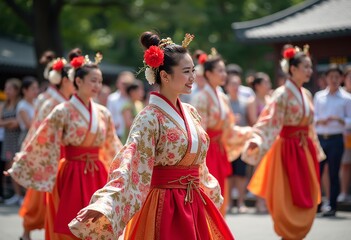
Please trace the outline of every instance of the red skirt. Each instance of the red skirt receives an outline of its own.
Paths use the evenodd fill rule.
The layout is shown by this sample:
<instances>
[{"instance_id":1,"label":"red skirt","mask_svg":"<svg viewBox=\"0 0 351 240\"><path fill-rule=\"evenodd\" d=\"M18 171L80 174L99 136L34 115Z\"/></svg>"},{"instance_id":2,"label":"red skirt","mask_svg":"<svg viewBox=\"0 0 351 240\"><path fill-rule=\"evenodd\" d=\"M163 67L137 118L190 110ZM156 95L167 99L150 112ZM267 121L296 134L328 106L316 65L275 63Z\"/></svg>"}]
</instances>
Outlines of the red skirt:
<instances>
[{"instance_id":1,"label":"red skirt","mask_svg":"<svg viewBox=\"0 0 351 240\"><path fill-rule=\"evenodd\" d=\"M207 133L210 139L210 142L206 158L206 164L208 168L210 173L217 179L220 185L222 194L225 192L224 185L226 178L232 174L232 168L227 156L225 149L221 141L222 134L222 130L215 130L207 129Z\"/></svg>"},{"instance_id":2,"label":"red skirt","mask_svg":"<svg viewBox=\"0 0 351 240\"><path fill-rule=\"evenodd\" d=\"M68 223L74 218L76 217L78 212L89 204L91 197L95 191L101 188L106 184L108 175L104 164L98 160L99 147L88 147L66 146L65 149L65 159L61 160L55 185L52 194L49 194L48 200L48 210L46 226L46 239L59 239L61 234L68 236L64 239L77 239L71 232L68 227Z\"/></svg>"},{"instance_id":3,"label":"red skirt","mask_svg":"<svg viewBox=\"0 0 351 240\"><path fill-rule=\"evenodd\" d=\"M168 166L166 167L154 167L151 188L151 189L145 202L142 208L132 219L128 224L125 234L125 239L142 239L146 240L163 239L173 240L184 239L196 239L201 240L216 239L234 239L226 223L221 214L215 206L211 199L209 199L199 186L199 170L198 166Z\"/></svg>"}]
</instances>

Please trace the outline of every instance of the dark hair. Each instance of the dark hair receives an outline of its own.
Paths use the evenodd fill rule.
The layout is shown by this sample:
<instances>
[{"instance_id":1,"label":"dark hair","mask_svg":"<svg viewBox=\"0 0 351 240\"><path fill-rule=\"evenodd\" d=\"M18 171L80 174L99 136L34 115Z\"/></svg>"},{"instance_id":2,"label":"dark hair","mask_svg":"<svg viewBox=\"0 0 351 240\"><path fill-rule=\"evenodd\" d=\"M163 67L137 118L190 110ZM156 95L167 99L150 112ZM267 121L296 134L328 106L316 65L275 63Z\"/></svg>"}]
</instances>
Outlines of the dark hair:
<instances>
[{"instance_id":1,"label":"dark hair","mask_svg":"<svg viewBox=\"0 0 351 240\"><path fill-rule=\"evenodd\" d=\"M207 60L204 64L204 75L205 79L207 79L208 80L206 76L206 71L210 71L212 72L215 67L219 62L224 61L220 55L216 55L216 56L209 58Z\"/></svg>"},{"instance_id":2,"label":"dark hair","mask_svg":"<svg viewBox=\"0 0 351 240\"><path fill-rule=\"evenodd\" d=\"M232 63L230 65L229 63L226 67L226 70L227 74L232 75L236 75L241 76L242 74L242 69L238 64Z\"/></svg>"},{"instance_id":3,"label":"dark hair","mask_svg":"<svg viewBox=\"0 0 351 240\"><path fill-rule=\"evenodd\" d=\"M82 52L80 48L76 48L72 49L68 54L68 57L69 61L72 61L75 57L82 56Z\"/></svg>"},{"instance_id":4,"label":"dark hair","mask_svg":"<svg viewBox=\"0 0 351 240\"><path fill-rule=\"evenodd\" d=\"M76 82L76 78L78 77L82 79L87 75L93 70L95 69L99 69L98 65L97 64L89 63L88 64L84 64L83 66L76 69L75 70L75 74L73 83L76 89L79 89L77 84Z\"/></svg>"},{"instance_id":5,"label":"dark hair","mask_svg":"<svg viewBox=\"0 0 351 240\"><path fill-rule=\"evenodd\" d=\"M175 44L169 44L171 45L167 45L163 48L164 54L164 60L163 65L159 66L158 69L155 74L156 74L155 78L157 84L161 85L161 81L160 72L163 70L169 74L173 73L172 67L177 66L182 58L184 54L188 53L187 49L179 45ZM160 41L160 37L156 34L151 32L145 32L141 35L140 40L141 44L147 49L151 46L158 46Z\"/></svg>"},{"instance_id":6,"label":"dark hair","mask_svg":"<svg viewBox=\"0 0 351 240\"><path fill-rule=\"evenodd\" d=\"M35 77L31 76L26 76L22 79L21 92L21 96L23 96L24 95L23 90L26 90L30 88L35 82L38 83L37 79Z\"/></svg>"},{"instance_id":7,"label":"dark hair","mask_svg":"<svg viewBox=\"0 0 351 240\"><path fill-rule=\"evenodd\" d=\"M289 61L289 73L291 76L291 69L290 71L291 66L299 67L297 66L307 57L309 57L306 53L302 52L298 52L293 56L295 57L290 58Z\"/></svg>"},{"instance_id":8,"label":"dark hair","mask_svg":"<svg viewBox=\"0 0 351 240\"><path fill-rule=\"evenodd\" d=\"M327 71L326 69L325 75L327 75L331 72L337 72L341 75L343 75L343 71L340 65L333 63L329 65Z\"/></svg>"},{"instance_id":9,"label":"dark hair","mask_svg":"<svg viewBox=\"0 0 351 240\"><path fill-rule=\"evenodd\" d=\"M39 61L40 64L46 65L54 59L56 58L56 54L52 51L48 50L49 51L45 51L42 55Z\"/></svg>"},{"instance_id":10,"label":"dark hair","mask_svg":"<svg viewBox=\"0 0 351 240\"><path fill-rule=\"evenodd\" d=\"M140 85L135 82L131 84L126 87L126 92L129 97L131 93L132 92L140 88Z\"/></svg>"}]
</instances>

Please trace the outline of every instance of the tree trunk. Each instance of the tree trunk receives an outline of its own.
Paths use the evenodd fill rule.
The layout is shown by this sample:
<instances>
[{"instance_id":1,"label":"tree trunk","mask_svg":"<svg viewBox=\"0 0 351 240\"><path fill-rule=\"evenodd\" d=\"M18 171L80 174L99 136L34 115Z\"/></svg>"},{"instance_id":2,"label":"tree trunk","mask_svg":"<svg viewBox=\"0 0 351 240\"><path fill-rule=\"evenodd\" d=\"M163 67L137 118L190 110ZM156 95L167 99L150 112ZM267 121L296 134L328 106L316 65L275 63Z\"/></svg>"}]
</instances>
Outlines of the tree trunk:
<instances>
[{"instance_id":1,"label":"tree trunk","mask_svg":"<svg viewBox=\"0 0 351 240\"><path fill-rule=\"evenodd\" d=\"M41 56L45 51L50 50L54 51L58 57L63 55L63 50L59 28L59 13L60 9L55 9L51 3L51 1L45 0L33 0L33 14L34 18L33 21L32 28L34 43L37 65L37 74L40 81L44 80L43 73L45 66L42 66L39 62Z\"/></svg>"}]
</instances>

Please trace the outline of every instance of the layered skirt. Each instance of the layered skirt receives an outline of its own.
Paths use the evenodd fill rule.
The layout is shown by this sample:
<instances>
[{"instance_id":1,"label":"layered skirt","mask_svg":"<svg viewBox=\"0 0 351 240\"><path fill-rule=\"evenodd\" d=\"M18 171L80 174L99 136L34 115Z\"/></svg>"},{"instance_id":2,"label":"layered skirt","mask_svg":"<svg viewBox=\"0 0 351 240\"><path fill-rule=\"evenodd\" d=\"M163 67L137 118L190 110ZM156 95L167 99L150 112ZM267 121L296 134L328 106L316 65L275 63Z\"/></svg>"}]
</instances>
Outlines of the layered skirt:
<instances>
[{"instance_id":1,"label":"layered skirt","mask_svg":"<svg viewBox=\"0 0 351 240\"><path fill-rule=\"evenodd\" d=\"M303 239L309 231L313 223L318 205L321 199L320 195L319 172L319 164L317 160L315 147L312 141L308 136L308 127L284 126L279 136L270 149L261 161L250 182L248 188L251 192L265 199L269 211L273 219L275 232L284 239Z\"/></svg>"},{"instance_id":2,"label":"layered skirt","mask_svg":"<svg viewBox=\"0 0 351 240\"><path fill-rule=\"evenodd\" d=\"M170 240L187 239L207 240L210 239L234 239L229 229L222 216L214 204L202 190L199 184L199 166L170 166L154 167L152 179L151 189L141 210L135 214L127 226L124 237L126 239L141 239L145 240L164 239Z\"/></svg>"}]
</instances>

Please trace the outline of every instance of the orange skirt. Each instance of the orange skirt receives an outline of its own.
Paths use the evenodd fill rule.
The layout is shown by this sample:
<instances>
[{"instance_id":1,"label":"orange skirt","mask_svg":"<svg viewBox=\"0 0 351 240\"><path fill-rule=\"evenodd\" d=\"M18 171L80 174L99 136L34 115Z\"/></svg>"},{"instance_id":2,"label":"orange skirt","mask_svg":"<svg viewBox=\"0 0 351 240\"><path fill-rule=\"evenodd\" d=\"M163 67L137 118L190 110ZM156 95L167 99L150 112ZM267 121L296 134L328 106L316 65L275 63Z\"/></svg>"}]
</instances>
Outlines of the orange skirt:
<instances>
[{"instance_id":1,"label":"orange skirt","mask_svg":"<svg viewBox=\"0 0 351 240\"><path fill-rule=\"evenodd\" d=\"M46 200L46 192L40 192L33 189L27 189L23 204L22 205L19 211L19 215L24 218L23 219L23 226L25 230L30 231L37 229L41 229L44 228L45 219L46 205L45 198Z\"/></svg>"},{"instance_id":2,"label":"orange skirt","mask_svg":"<svg viewBox=\"0 0 351 240\"><path fill-rule=\"evenodd\" d=\"M148 240L163 239L174 240L183 239L186 235L186 239L194 239L205 240L212 239L217 240L224 239L229 240L234 238L231 233L222 216L212 201L202 191L198 186L198 166L186 167L173 167L155 167L153 173L152 187L143 206L139 212L135 214L131 221L127 225L124 237L127 239L139 239ZM190 180L197 185L188 189ZM182 176L188 176L182 180L178 181ZM187 196L189 201L185 201Z\"/></svg>"},{"instance_id":3,"label":"orange skirt","mask_svg":"<svg viewBox=\"0 0 351 240\"><path fill-rule=\"evenodd\" d=\"M290 156L282 156L282 152L285 147L286 142L284 138L278 137L270 149L261 161L256 170L247 188L253 193L265 199L267 204L268 209L273 219L275 232L284 239L303 239L309 231L313 223L315 217L317 206L320 202L320 188L318 172L316 171L315 158L313 155L315 152L310 150L307 144L301 146L305 154L307 163L305 166L304 172L308 172L309 180L309 189L312 205L311 207L300 207L295 204L292 195L291 184L287 173L286 162L282 159Z\"/></svg>"}]
</instances>

